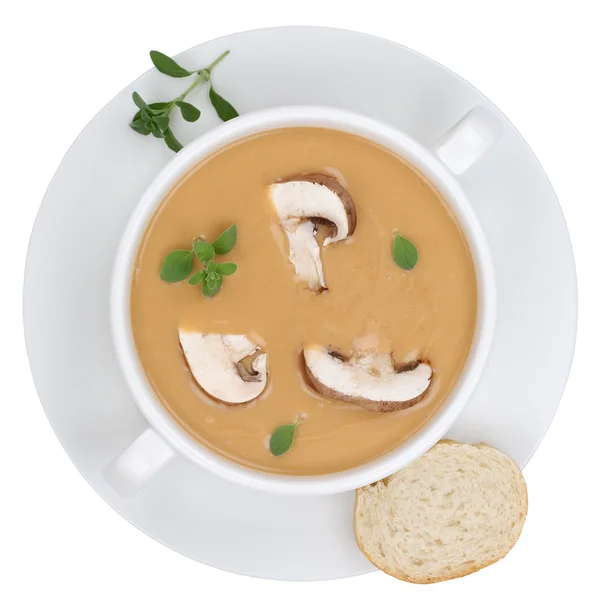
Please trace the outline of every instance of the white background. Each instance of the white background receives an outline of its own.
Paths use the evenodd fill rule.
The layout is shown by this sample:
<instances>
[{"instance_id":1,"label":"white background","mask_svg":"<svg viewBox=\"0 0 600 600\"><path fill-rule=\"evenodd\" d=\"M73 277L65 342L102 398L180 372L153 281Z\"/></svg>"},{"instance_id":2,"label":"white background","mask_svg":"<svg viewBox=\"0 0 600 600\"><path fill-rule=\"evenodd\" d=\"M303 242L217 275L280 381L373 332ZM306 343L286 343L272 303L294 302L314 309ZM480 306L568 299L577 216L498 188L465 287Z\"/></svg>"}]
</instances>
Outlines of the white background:
<instances>
[{"instance_id":1,"label":"white background","mask_svg":"<svg viewBox=\"0 0 600 600\"><path fill-rule=\"evenodd\" d=\"M594 596L597 592L599 517L597 489L599 476L597 435L600 416L598 369L600 326L600 237L598 230L600 195L600 35L594 0L485 0L369 0L361 4L338 0L221 0L205 1L105 0L98 2L32 0L5 4L2 10L0 77L1 256L3 260L0 323L1 380L0 419L0 598L11 600L57 596L62 599L139 598L305 598L401 596L411 598L523 598L530 594ZM21 292L23 268L29 234L44 191L67 148L82 128L117 92L149 67L147 51L153 47L173 55L202 41L241 30L291 24L316 24L359 30L398 41L448 66L476 86L504 111L531 145L546 170L562 204L571 234L578 268L581 322L572 374L554 424L525 472L530 492L530 514L520 542L505 560L465 579L424 587L401 583L378 572L347 580L300 584L256 580L221 572L186 559L146 537L114 512L77 473L47 423L29 374L22 335ZM355 75L368 86L368 72Z\"/></svg>"}]
</instances>

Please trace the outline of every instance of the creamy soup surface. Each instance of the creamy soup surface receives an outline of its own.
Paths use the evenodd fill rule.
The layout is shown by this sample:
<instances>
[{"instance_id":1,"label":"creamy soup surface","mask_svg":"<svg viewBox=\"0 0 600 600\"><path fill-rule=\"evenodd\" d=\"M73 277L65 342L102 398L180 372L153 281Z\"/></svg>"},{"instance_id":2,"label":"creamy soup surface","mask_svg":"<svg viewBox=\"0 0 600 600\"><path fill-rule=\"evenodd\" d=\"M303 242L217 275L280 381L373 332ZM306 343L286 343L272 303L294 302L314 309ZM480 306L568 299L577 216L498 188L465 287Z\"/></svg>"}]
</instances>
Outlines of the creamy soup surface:
<instances>
[{"instance_id":1,"label":"creamy soup surface","mask_svg":"<svg viewBox=\"0 0 600 600\"><path fill-rule=\"evenodd\" d=\"M330 473L354 467L387 453L415 434L444 403L460 375L467 358L474 333L477 310L476 279L472 259L464 235L444 199L428 181L399 157L368 141L343 132L312 128L296 128L273 131L242 140L209 157L184 177L157 210L141 242L132 283L131 318L136 347L147 378L164 407L188 434L220 455L247 466L269 472L300 475ZM298 281L288 257L288 243L270 199L267 186L280 179L304 173L334 174L352 195L357 211L357 227L350 239L320 249L328 292L317 294ZM433 379L423 401L409 409L382 414L319 395L307 383L300 355L302 345L317 343L348 355L355 349L373 348L392 353L396 362L420 358L432 364ZM267 388L259 398L242 406L226 406L212 399L197 385L184 359L178 336L178 328L199 332L245 334L267 351L269 375ZM159 274L164 257L174 249L189 248L199 236L212 242L232 222L238 226L238 241L231 253L216 260L237 263L238 271L225 279L222 289L211 299L204 298L199 286L161 281ZM393 263L391 247L396 231L411 240L419 251L418 265L406 272ZM293 422L302 416L291 451L277 458L269 452L269 437L279 425ZM321 225L317 238L322 241L330 231Z\"/></svg>"}]
</instances>

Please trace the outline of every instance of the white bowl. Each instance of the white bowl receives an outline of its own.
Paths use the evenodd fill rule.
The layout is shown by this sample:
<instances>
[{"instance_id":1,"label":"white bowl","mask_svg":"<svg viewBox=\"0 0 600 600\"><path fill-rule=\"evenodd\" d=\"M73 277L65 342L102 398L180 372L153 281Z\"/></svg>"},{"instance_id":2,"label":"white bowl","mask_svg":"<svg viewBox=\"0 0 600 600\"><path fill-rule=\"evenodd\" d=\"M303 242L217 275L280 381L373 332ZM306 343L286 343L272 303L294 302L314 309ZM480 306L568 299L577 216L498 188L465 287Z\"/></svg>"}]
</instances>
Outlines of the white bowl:
<instances>
[{"instance_id":1,"label":"white bowl","mask_svg":"<svg viewBox=\"0 0 600 600\"><path fill-rule=\"evenodd\" d=\"M304 495L329 494L351 490L381 479L406 466L420 456L444 436L469 401L485 368L493 336L496 312L496 297L494 271L486 238L467 197L455 176L470 166L492 145L500 134L491 115L479 107L475 108L443 137L433 149L428 149L407 135L383 123L349 111L326 107L290 106L250 113L227 122L196 139L177 153L156 177L141 199L124 232L115 262L111 295L112 330L117 354L123 373L135 400L151 427L108 467L104 474L114 487L123 494L133 494L177 452L203 467L239 484L268 491ZM459 221L472 251L478 286L478 309L476 329L469 356L459 380L443 406L413 437L382 457L346 471L314 476L277 475L241 466L218 455L196 441L177 425L158 400L147 381L135 347L130 318L130 296L132 272L140 241L157 207L179 180L199 162L230 143L260 132L289 127L319 127L344 131L363 137L389 149L416 167L443 195Z\"/></svg>"}]
</instances>

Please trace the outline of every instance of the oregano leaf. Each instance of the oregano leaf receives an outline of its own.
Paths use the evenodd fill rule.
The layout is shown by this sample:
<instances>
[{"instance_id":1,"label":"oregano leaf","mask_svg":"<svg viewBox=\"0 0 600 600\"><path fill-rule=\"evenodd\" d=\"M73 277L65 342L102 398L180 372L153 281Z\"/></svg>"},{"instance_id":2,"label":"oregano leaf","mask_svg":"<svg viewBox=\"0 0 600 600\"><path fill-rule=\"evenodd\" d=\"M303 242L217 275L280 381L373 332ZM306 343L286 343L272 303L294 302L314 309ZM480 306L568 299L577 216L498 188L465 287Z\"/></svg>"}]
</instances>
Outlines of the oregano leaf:
<instances>
[{"instance_id":1,"label":"oregano leaf","mask_svg":"<svg viewBox=\"0 0 600 600\"><path fill-rule=\"evenodd\" d=\"M183 101L176 101L175 105L176 104L180 109L182 116L186 121L190 122L194 122L198 120L201 114L201 112L198 108L191 104Z\"/></svg>"},{"instance_id":2,"label":"oregano leaf","mask_svg":"<svg viewBox=\"0 0 600 600\"><path fill-rule=\"evenodd\" d=\"M414 244L409 240L397 233L392 246L392 254L394 262L401 268L405 270L412 270L416 265L418 261L418 251Z\"/></svg>"},{"instance_id":3,"label":"oregano leaf","mask_svg":"<svg viewBox=\"0 0 600 600\"><path fill-rule=\"evenodd\" d=\"M227 121L239 116L238 112L230 103L217 93L211 83L209 94L210 101L219 117L222 121Z\"/></svg>"},{"instance_id":4,"label":"oregano leaf","mask_svg":"<svg viewBox=\"0 0 600 600\"><path fill-rule=\"evenodd\" d=\"M193 245L193 249L194 253L201 262L206 262L210 261L214 258L215 254L212 244L203 240L197 240Z\"/></svg>"},{"instance_id":5,"label":"oregano leaf","mask_svg":"<svg viewBox=\"0 0 600 600\"><path fill-rule=\"evenodd\" d=\"M196 272L192 275L188 281L188 284L192 285L196 285L200 283L205 279L207 272L204 270Z\"/></svg>"},{"instance_id":6,"label":"oregano leaf","mask_svg":"<svg viewBox=\"0 0 600 600\"><path fill-rule=\"evenodd\" d=\"M175 137L170 128L167 128L164 132L164 139L166 144L171 150L175 152L179 152L183 147L183 146Z\"/></svg>"},{"instance_id":7,"label":"oregano leaf","mask_svg":"<svg viewBox=\"0 0 600 600\"><path fill-rule=\"evenodd\" d=\"M133 121L129 123L129 125L135 132L140 134L143 135L149 135L150 131L147 129L146 124L142 119L138 119Z\"/></svg>"},{"instance_id":8,"label":"oregano leaf","mask_svg":"<svg viewBox=\"0 0 600 600\"><path fill-rule=\"evenodd\" d=\"M202 289L204 297L212 297L218 292L222 285L222 279L220 278L217 280L213 280L214 282L213 287L209 287L208 282L206 277L202 282Z\"/></svg>"},{"instance_id":9,"label":"oregano leaf","mask_svg":"<svg viewBox=\"0 0 600 600\"><path fill-rule=\"evenodd\" d=\"M221 255L226 254L232 250L237 240L237 227L234 223L221 234L219 236L212 245L216 254Z\"/></svg>"},{"instance_id":10,"label":"oregano leaf","mask_svg":"<svg viewBox=\"0 0 600 600\"><path fill-rule=\"evenodd\" d=\"M149 107L140 95L140 94L134 91L132 95L133 102L134 102L137 107L141 110L148 110Z\"/></svg>"},{"instance_id":11,"label":"oregano leaf","mask_svg":"<svg viewBox=\"0 0 600 600\"><path fill-rule=\"evenodd\" d=\"M237 269L237 265L234 263L221 263L216 266L216 272L220 275L227 276L231 275L235 273Z\"/></svg>"},{"instance_id":12,"label":"oregano leaf","mask_svg":"<svg viewBox=\"0 0 600 600\"><path fill-rule=\"evenodd\" d=\"M150 57L155 67L162 73L175 78L187 77L193 74L191 72L182 67L171 58L163 53L152 49L150 52Z\"/></svg>"},{"instance_id":13,"label":"oregano leaf","mask_svg":"<svg viewBox=\"0 0 600 600\"><path fill-rule=\"evenodd\" d=\"M271 436L269 443L270 452L275 456L281 456L290 450L294 441L296 430L299 425L305 421L299 420L294 423L283 425L276 429Z\"/></svg>"},{"instance_id":14,"label":"oregano leaf","mask_svg":"<svg viewBox=\"0 0 600 600\"><path fill-rule=\"evenodd\" d=\"M167 282L172 283L182 281L189 277L193 269L193 263L194 255L192 251L182 250L175 250L168 254L162 265L160 275L161 279Z\"/></svg>"}]
</instances>

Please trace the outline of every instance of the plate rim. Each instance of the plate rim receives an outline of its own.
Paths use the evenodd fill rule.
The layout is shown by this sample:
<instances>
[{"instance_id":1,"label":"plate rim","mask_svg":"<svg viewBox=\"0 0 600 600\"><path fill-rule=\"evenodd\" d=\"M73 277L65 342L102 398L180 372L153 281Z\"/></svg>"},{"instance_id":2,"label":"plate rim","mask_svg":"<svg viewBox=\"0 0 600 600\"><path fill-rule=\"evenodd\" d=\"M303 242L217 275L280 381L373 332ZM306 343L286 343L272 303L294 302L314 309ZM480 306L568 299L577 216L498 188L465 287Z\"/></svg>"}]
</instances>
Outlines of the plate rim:
<instances>
[{"instance_id":1,"label":"plate rim","mask_svg":"<svg viewBox=\"0 0 600 600\"><path fill-rule=\"evenodd\" d=\"M558 209L560 219L564 228L569 249L569 265L573 275L572 298L573 309L571 335L569 342L569 359L560 391L560 398L553 410L550 421L522 466L524 468L538 448L553 422L561 402L571 371L575 353L578 328L579 313L577 268L566 218L550 179L531 147L510 120L490 99L461 76L437 61L415 50L397 42L368 33L349 29L323 26L299 25L289 25L250 29L220 36L182 50L175 57L212 42L277 30L315 30L353 35L384 43L400 49L437 66L456 79L480 96L496 110L511 127L545 179L551 193L545 196L552 196L554 207ZM33 223L27 247L23 282L22 315L26 352L33 382L41 405L53 431L66 454L78 471L98 494L122 517L151 538L183 555L196 561L228 572L261 578L265 576L237 571L199 559L164 541L126 516L100 491L91 478L81 468L67 448L65 442L58 432L53 418L40 391L40 386L32 364L31 348L34 344L26 304L27 282L31 263L34 259L32 249L35 234L43 217L43 208L46 200L56 181L58 173L68 157L74 153L79 141L90 126L108 106L153 70L151 67L119 91L98 110L81 130L66 151L56 167L55 171L47 186ZM373 565L367 564L364 570L334 577L333 579L356 576L377 570ZM278 578L272 576L268 578L292 581L303 581L307 579ZM310 578L315 581L332 579L331 577Z\"/></svg>"}]
</instances>

